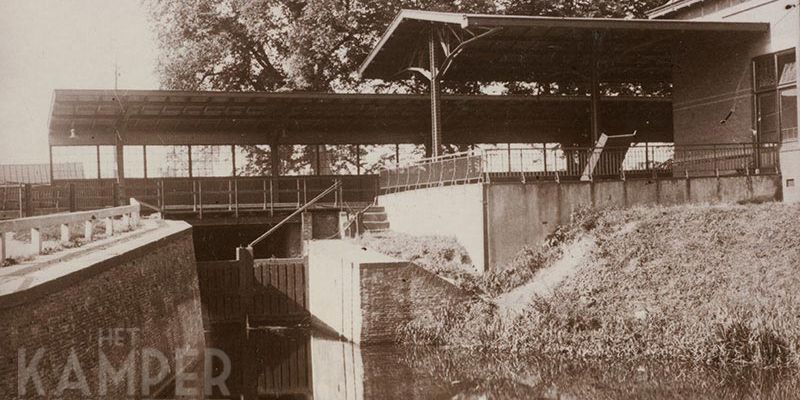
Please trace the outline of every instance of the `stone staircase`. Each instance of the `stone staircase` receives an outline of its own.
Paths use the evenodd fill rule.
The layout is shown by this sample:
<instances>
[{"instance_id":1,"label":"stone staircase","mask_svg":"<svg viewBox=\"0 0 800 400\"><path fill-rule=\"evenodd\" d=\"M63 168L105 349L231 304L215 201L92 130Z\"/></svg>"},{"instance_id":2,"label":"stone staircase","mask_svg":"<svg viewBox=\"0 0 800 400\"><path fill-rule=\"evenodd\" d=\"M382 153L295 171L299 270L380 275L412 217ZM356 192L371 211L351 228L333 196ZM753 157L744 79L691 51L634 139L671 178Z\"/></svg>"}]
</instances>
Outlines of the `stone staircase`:
<instances>
[{"instance_id":1,"label":"stone staircase","mask_svg":"<svg viewBox=\"0 0 800 400\"><path fill-rule=\"evenodd\" d=\"M361 216L361 221L365 232L380 232L387 231L390 226L386 212L384 207L373 205L366 209Z\"/></svg>"}]
</instances>

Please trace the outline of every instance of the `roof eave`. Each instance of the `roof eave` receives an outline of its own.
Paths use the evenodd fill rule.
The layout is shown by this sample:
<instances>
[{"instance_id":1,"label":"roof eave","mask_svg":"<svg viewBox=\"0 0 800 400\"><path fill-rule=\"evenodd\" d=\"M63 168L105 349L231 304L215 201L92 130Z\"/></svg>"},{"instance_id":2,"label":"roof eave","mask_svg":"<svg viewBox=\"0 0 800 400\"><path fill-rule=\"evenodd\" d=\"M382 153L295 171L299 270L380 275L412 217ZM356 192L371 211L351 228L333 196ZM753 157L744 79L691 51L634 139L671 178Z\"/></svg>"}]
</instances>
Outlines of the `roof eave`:
<instances>
[{"instance_id":1,"label":"roof eave","mask_svg":"<svg viewBox=\"0 0 800 400\"><path fill-rule=\"evenodd\" d=\"M405 9L402 9L396 16L387 28L379 41L373 48L365 60L359 67L358 72L359 77L363 79L366 70L383 48L386 43L405 19L454 24L466 27L466 22L467 16L463 14Z\"/></svg>"},{"instance_id":2,"label":"roof eave","mask_svg":"<svg viewBox=\"0 0 800 400\"><path fill-rule=\"evenodd\" d=\"M665 17L679 10L705 1L706 0L681 0L676 2L669 2L660 6L647 11L646 13L647 17L652 19Z\"/></svg>"},{"instance_id":3,"label":"roof eave","mask_svg":"<svg viewBox=\"0 0 800 400\"><path fill-rule=\"evenodd\" d=\"M463 27L511 27L515 26L537 28L548 28L562 26L566 23L571 23L575 28L590 29L649 29L655 27L660 30L669 31L728 31L733 30L741 32L769 32L769 24L767 23L716 21L670 20L631 19L601 18L574 18L518 16L474 15L465 15Z\"/></svg>"}]
</instances>

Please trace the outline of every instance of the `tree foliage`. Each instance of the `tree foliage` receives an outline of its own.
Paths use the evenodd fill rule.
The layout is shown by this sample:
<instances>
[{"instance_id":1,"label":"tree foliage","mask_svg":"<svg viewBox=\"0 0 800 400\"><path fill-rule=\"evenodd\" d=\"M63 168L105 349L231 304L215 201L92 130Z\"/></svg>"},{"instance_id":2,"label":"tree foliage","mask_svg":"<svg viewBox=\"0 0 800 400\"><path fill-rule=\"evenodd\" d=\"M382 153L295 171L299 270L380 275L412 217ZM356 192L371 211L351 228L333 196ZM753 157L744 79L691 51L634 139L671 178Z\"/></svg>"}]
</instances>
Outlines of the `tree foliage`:
<instances>
[{"instance_id":1,"label":"tree foliage","mask_svg":"<svg viewBox=\"0 0 800 400\"><path fill-rule=\"evenodd\" d=\"M327 0L143 0L149 8L160 46L158 72L163 88L189 90L359 92L367 91L388 92L420 92L428 86L415 79L397 84L378 84L366 85L356 79L355 71L398 12L403 9L482 13L500 13L553 16L608 17L643 17L645 11L658 5L665 0ZM528 85L509 82L506 86L509 93L546 93L552 91L568 92L578 90L569 84L548 83ZM482 89L477 83L457 84L445 82L447 92L476 93ZM249 161L264 163L267 151L252 146ZM310 162L311 149L292 155L300 167ZM254 171L265 167L252 166Z\"/></svg>"},{"instance_id":2,"label":"tree foliage","mask_svg":"<svg viewBox=\"0 0 800 400\"><path fill-rule=\"evenodd\" d=\"M255 0L146 0L157 31L161 51L158 69L162 86L172 89L257 90L287 90L332 91L355 90L357 86L354 71L400 9L409 8L445 11L478 12L497 12L493 0L464 0L455 2L439 0L395 0L373 1L347 0Z\"/></svg>"}]
</instances>

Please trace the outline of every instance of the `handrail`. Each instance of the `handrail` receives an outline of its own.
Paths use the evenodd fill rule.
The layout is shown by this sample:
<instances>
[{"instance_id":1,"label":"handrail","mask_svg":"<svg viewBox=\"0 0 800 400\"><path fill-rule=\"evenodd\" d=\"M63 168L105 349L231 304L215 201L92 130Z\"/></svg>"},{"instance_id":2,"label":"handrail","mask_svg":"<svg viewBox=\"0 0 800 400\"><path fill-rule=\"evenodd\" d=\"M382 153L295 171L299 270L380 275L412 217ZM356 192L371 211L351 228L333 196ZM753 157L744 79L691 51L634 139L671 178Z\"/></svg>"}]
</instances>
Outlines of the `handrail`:
<instances>
[{"instance_id":1,"label":"handrail","mask_svg":"<svg viewBox=\"0 0 800 400\"><path fill-rule=\"evenodd\" d=\"M140 212L140 204L131 198L131 205L87 211L37 216L0 221L0 233L31 229L39 229L44 227L53 226L64 224L78 223L90 220L98 220L106 218L110 218Z\"/></svg>"},{"instance_id":2,"label":"handrail","mask_svg":"<svg viewBox=\"0 0 800 400\"><path fill-rule=\"evenodd\" d=\"M139 200L138 203L142 206L146 208L150 209L156 212L161 212L162 210L155 206L143 201Z\"/></svg>"},{"instance_id":3,"label":"handrail","mask_svg":"<svg viewBox=\"0 0 800 400\"><path fill-rule=\"evenodd\" d=\"M60 240L62 244L70 241L71 234L68 224L84 223L84 236L87 241L91 241L93 236L93 221L100 220L105 220L105 228L107 236L113 236L114 230L112 218L121 216L131 228L139 225L141 207L139 202L131 198L130 205L96 210L39 216L0 221L0 267L8 257L6 250L7 233L30 229L31 235L31 244L38 255L43 251L43 242L40 229L47 227L61 225Z\"/></svg>"},{"instance_id":4,"label":"handrail","mask_svg":"<svg viewBox=\"0 0 800 400\"><path fill-rule=\"evenodd\" d=\"M596 146L570 147L544 145L536 147L483 149L420 160L410 165L387 166L381 169L379 181L381 193L473 182L486 182L494 178L503 179L517 177L524 183L529 176L538 179L584 178L620 176L624 180L626 174L649 175L686 174L685 168L696 174L710 173L730 175L734 174L773 173L778 170L778 143L710 143L694 144L654 143L643 142L626 145L603 146L601 154ZM473 177L474 167L473 157L481 159L480 176ZM592 162L597 162L596 167L586 176L587 166ZM694 166L702 162L714 163L714 167Z\"/></svg>"},{"instance_id":5,"label":"handrail","mask_svg":"<svg viewBox=\"0 0 800 400\"><path fill-rule=\"evenodd\" d=\"M247 247L252 248L278 229L279 228L297 215L301 213L314 204L329 194L341 187L342 181L337 179L331 186L314 198L306 203L267 231L251 242Z\"/></svg>"}]
</instances>

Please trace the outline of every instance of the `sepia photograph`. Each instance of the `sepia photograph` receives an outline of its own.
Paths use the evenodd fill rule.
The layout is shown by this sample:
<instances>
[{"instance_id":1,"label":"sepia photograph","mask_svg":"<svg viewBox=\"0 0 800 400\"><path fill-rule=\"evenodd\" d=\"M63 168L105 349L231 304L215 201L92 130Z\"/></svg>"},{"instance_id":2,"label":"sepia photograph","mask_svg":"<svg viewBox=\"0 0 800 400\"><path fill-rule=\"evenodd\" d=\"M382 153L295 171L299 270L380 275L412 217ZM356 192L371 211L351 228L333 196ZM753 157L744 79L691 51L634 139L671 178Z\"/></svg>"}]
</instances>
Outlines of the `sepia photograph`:
<instances>
[{"instance_id":1,"label":"sepia photograph","mask_svg":"<svg viewBox=\"0 0 800 400\"><path fill-rule=\"evenodd\" d=\"M0 399L437 400L800 399L800 153L797 58L800 51L800 0L0 0Z\"/></svg>"}]
</instances>

